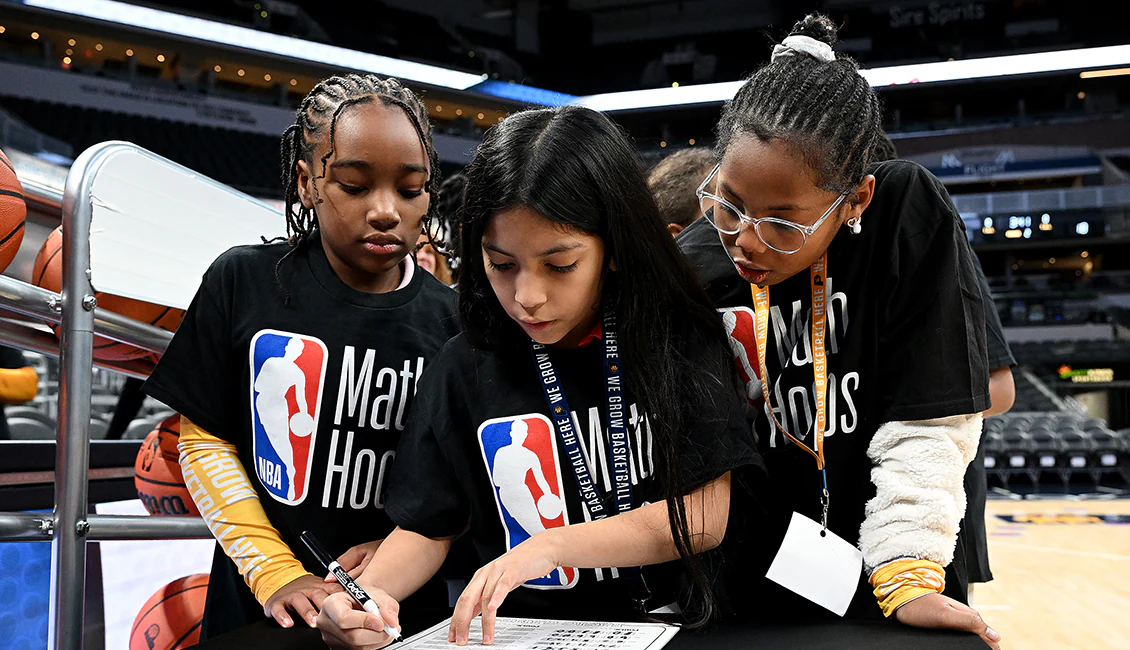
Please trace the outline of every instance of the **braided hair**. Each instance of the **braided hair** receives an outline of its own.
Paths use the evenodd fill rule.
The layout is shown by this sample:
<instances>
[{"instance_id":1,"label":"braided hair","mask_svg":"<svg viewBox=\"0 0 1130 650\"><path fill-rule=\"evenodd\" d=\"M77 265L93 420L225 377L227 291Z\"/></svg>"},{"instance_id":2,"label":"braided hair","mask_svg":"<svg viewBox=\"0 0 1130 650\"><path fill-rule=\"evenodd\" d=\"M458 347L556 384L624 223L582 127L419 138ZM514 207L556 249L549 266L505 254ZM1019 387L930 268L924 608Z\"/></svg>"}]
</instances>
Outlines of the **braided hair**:
<instances>
[{"instance_id":1,"label":"braided hair","mask_svg":"<svg viewBox=\"0 0 1130 650\"><path fill-rule=\"evenodd\" d=\"M439 189L439 198L437 203L439 218L439 225L428 235L437 239L447 247L450 253L445 254L449 266L453 272L458 272L460 265L460 259L458 255L460 236L461 211L464 202L468 180L466 175L462 173L457 173L444 180Z\"/></svg>"},{"instance_id":2,"label":"braided hair","mask_svg":"<svg viewBox=\"0 0 1130 650\"><path fill-rule=\"evenodd\" d=\"M762 66L745 83L725 108L717 128L715 155L720 160L736 135L750 134L763 141L784 140L797 149L817 175L820 188L839 193L850 193L863 178L873 158L881 128L881 103L876 93L859 73L856 61L839 53L833 61L825 61L804 52L793 51ZM807 36L831 46L836 42L837 27L826 15L810 14L795 24L790 34Z\"/></svg>"},{"instance_id":3,"label":"braided hair","mask_svg":"<svg viewBox=\"0 0 1130 650\"><path fill-rule=\"evenodd\" d=\"M318 223L315 209L304 206L299 195L298 161L305 160L317 174L315 180L324 178L329 158L334 154L334 139L338 118L347 106L379 101L386 106L397 106L405 112L421 141L429 161L429 175L423 188L432 198L423 219L428 238L432 240L433 222L438 219L438 202L435 197L440 184L440 169L438 155L433 144L431 128L426 109L418 97L396 78L385 78L371 74L347 74L324 79L309 92L298 107L294 123L284 131L280 147L281 173L284 194L287 240L292 249L276 264L276 280L280 286L279 267L301 244ZM319 170L313 158L316 145L323 138L328 138L329 150L318 160ZM316 184L314 184L314 204L321 203ZM437 251L446 250L432 241Z\"/></svg>"}]
</instances>

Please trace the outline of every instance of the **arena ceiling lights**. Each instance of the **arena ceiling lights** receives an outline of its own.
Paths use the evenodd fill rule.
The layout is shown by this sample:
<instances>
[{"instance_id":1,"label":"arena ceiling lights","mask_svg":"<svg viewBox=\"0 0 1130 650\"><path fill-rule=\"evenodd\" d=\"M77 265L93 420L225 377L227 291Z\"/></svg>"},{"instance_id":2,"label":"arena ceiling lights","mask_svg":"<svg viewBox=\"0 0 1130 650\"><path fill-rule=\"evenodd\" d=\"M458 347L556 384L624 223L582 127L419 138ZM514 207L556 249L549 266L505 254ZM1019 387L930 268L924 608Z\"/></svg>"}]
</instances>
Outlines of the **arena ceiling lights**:
<instances>
[{"instance_id":1,"label":"arena ceiling lights","mask_svg":"<svg viewBox=\"0 0 1130 650\"><path fill-rule=\"evenodd\" d=\"M110 0L11 0L28 6L128 27L168 34L235 48L389 76L431 85L550 106L571 103L602 111L614 111L724 102L732 98L741 85L740 81L600 94L579 98L534 87L486 80L480 75L322 44L218 22ZM966 81L1004 76L1106 68L1130 65L1130 45L1113 46L866 69L860 71L874 88L920 83Z\"/></svg>"},{"instance_id":2,"label":"arena ceiling lights","mask_svg":"<svg viewBox=\"0 0 1130 650\"><path fill-rule=\"evenodd\" d=\"M214 21L108 0L20 0L24 5L123 26L167 34L262 53L309 61L334 67L374 73L457 90L466 90L482 82L482 76L425 64L391 58L265 32Z\"/></svg>"},{"instance_id":3,"label":"arena ceiling lights","mask_svg":"<svg viewBox=\"0 0 1130 650\"><path fill-rule=\"evenodd\" d=\"M866 69L860 71L873 87L899 86L920 83L966 81L996 77L1111 67L1130 64L1130 45L1112 46L932 63L895 66ZM577 99L574 103L601 111L630 110L729 101L743 82L726 82L656 89L600 94Z\"/></svg>"}]
</instances>

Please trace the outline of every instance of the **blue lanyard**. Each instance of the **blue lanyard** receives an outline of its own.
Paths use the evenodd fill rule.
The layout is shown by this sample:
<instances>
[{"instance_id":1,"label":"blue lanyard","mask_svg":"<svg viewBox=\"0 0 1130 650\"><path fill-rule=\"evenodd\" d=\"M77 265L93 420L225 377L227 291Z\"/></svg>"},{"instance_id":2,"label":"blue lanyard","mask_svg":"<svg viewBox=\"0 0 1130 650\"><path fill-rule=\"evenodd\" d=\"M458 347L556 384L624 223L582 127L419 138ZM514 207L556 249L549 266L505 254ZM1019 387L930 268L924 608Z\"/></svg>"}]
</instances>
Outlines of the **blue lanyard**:
<instances>
[{"instance_id":1,"label":"blue lanyard","mask_svg":"<svg viewBox=\"0 0 1130 650\"><path fill-rule=\"evenodd\" d=\"M609 451L613 484L613 495L617 514L630 511L633 507L630 467L630 440L625 422L625 401L619 357L616 318L612 307L606 307L603 320L604 365L607 406L607 422ZM530 341L535 366L544 391L552 420L592 520L599 520L609 516L608 508L590 471L583 452L564 391L545 345ZM642 611L646 611L645 603L651 596L639 567L619 568L621 576L627 579L629 596Z\"/></svg>"},{"instance_id":2,"label":"blue lanyard","mask_svg":"<svg viewBox=\"0 0 1130 650\"><path fill-rule=\"evenodd\" d=\"M610 459L615 488L614 493L617 515L631 510L633 506L630 472L630 448L629 437L625 421L625 401L622 389L622 377L619 359L617 323L612 309L607 309L604 318L603 334L607 406L607 426L609 433Z\"/></svg>"},{"instance_id":3,"label":"blue lanyard","mask_svg":"<svg viewBox=\"0 0 1130 650\"><path fill-rule=\"evenodd\" d=\"M604 317L603 334L608 440L613 483L613 495L617 514L629 511L633 506L630 470L630 445L625 419L625 402L617 341L615 316L611 309L606 309ZM569 464L575 475L582 498L587 505L592 520L600 520L610 515L597 483L593 478L581 446L564 390L545 346L531 341L532 353L554 424Z\"/></svg>"}]
</instances>

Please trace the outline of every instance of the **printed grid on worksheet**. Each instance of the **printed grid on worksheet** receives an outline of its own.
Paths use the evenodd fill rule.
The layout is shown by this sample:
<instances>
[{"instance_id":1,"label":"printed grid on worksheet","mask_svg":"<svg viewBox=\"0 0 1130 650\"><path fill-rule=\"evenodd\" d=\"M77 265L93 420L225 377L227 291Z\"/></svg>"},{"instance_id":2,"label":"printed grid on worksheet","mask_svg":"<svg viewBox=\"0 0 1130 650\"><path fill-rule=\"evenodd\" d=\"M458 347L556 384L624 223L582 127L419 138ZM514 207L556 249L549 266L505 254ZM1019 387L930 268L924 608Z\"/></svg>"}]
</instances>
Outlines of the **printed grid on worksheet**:
<instances>
[{"instance_id":1,"label":"printed grid on worksheet","mask_svg":"<svg viewBox=\"0 0 1130 650\"><path fill-rule=\"evenodd\" d=\"M677 628L660 624L556 621L533 619L518 619L498 618L496 626L494 650L656 650L666 644ZM444 622L404 642L401 648L416 650L438 650L453 647L447 642L448 622ZM476 617L471 626L468 646L481 645L481 619Z\"/></svg>"}]
</instances>

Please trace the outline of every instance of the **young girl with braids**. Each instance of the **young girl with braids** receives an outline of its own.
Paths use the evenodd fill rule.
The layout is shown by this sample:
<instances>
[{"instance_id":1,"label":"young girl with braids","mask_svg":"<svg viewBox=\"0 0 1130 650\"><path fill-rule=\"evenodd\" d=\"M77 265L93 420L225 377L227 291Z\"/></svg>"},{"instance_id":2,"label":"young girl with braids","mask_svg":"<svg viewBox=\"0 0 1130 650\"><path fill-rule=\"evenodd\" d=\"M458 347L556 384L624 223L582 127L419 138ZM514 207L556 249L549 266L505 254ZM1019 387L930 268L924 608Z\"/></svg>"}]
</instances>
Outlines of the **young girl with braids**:
<instances>
[{"instance_id":1,"label":"young girl with braids","mask_svg":"<svg viewBox=\"0 0 1130 650\"><path fill-rule=\"evenodd\" d=\"M393 525L384 512L388 474L420 374L458 327L454 293L416 265L410 253L433 216L439 168L426 111L415 95L396 80L348 74L323 80L304 99L283 138L281 150L288 239L232 249L213 262L171 344L146 385L146 391L181 414L181 463L187 487L217 540L203 628L205 638L269 617L288 628L298 619L313 627L323 599L341 587L324 581L324 570L298 539L309 528L342 565L358 574ZM418 611L444 616L446 590L434 584L419 595Z\"/></svg>"},{"instance_id":2,"label":"young girl with braids","mask_svg":"<svg viewBox=\"0 0 1130 650\"><path fill-rule=\"evenodd\" d=\"M687 228L677 240L722 312L744 377L751 407L760 414L754 429L769 470L768 484L735 499L728 557L735 611L746 617L811 620L830 614L766 577L772 561L824 546L832 534L861 550L862 579L844 552L839 560L845 576L840 592L848 616L887 616L911 626L965 630L979 635L994 649L1001 639L964 601L962 590L945 590L945 568L954 558L956 536L965 506L962 475L977 449L982 413L989 407L984 317L975 267L962 222L940 182L917 164L896 160L872 165L881 129L879 99L851 60L832 51L836 28L827 17L812 14L800 22L726 107L717 129L716 166L697 191L704 217ZM832 572L822 572L823 580L813 591L834 591ZM821 559L813 553L799 561L810 569Z\"/></svg>"}]
</instances>

